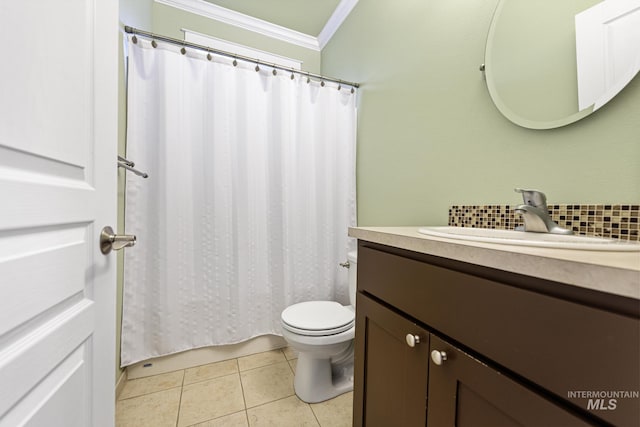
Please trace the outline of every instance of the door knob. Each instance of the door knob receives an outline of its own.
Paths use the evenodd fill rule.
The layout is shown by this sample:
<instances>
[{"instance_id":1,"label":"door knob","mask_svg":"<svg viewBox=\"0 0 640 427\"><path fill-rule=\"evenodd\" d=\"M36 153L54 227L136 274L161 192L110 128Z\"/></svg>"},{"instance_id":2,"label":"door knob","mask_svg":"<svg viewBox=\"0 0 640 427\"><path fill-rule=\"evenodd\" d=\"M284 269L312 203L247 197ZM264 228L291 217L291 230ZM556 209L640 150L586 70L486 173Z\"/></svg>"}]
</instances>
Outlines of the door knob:
<instances>
[{"instance_id":1,"label":"door knob","mask_svg":"<svg viewBox=\"0 0 640 427\"><path fill-rule=\"evenodd\" d=\"M420 339L419 335L409 334L407 334L405 338L406 339L406 343L411 347L415 347L415 345L420 343Z\"/></svg>"},{"instance_id":2,"label":"door knob","mask_svg":"<svg viewBox=\"0 0 640 427\"><path fill-rule=\"evenodd\" d=\"M433 362L437 365L441 365L447 360L447 356L446 352L437 350L433 350L431 353L431 358Z\"/></svg>"},{"instance_id":3,"label":"door knob","mask_svg":"<svg viewBox=\"0 0 640 427\"><path fill-rule=\"evenodd\" d=\"M105 226L102 230L100 234L100 249L103 254L107 254L111 252L111 250L118 250L122 249L126 247L134 246L136 242L136 235L118 235L114 233L113 229L109 226Z\"/></svg>"}]
</instances>

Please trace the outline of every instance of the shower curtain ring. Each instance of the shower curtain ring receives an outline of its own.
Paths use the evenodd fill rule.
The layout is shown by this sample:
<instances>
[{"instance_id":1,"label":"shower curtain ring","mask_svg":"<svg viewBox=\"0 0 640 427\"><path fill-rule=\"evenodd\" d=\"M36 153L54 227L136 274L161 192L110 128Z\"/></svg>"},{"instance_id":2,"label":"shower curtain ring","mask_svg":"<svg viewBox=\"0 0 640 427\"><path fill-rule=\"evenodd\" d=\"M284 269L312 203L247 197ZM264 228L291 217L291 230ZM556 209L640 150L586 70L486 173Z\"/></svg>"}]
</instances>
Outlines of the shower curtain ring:
<instances>
[{"instance_id":1,"label":"shower curtain ring","mask_svg":"<svg viewBox=\"0 0 640 427\"><path fill-rule=\"evenodd\" d=\"M341 80L339 80L339 84L338 85L337 90L340 91L342 87L341 84Z\"/></svg>"},{"instance_id":2,"label":"shower curtain ring","mask_svg":"<svg viewBox=\"0 0 640 427\"><path fill-rule=\"evenodd\" d=\"M238 64L236 57L234 55L234 59L232 63L235 68Z\"/></svg>"},{"instance_id":3,"label":"shower curtain ring","mask_svg":"<svg viewBox=\"0 0 640 427\"><path fill-rule=\"evenodd\" d=\"M137 44L137 38L135 34L134 34L132 38L131 39L134 44Z\"/></svg>"},{"instance_id":4,"label":"shower curtain ring","mask_svg":"<svg viewBox=\"0 0 640 427\"><path fill-rule=\"evenodd\" d=\"M272 71L273 76L276 76L277 74L276 64L274 62L273 67L274 67Z\"/></svg>"},{"instance_id":5,"label":"shower curtain ring","mask_svg":"<svg viewBox=\"0 0 640 427\"><path fill-rule=\"evenodd\" d=\"M256 60L256 64L255 71L258 72L260 71L259 62L259 60Z\"/></svg>"},{"instance_id":6,"label":"shower curtain ring","mask_svg":"<svg viewBox=\"0 0 640 427\"><path fill-rule=\"evenodd\" d=\"M212 60L212 56L210 51L208 48L207 52L208 52L206 57L208 61L211 61Z\"/></svg>"},{"instance_id":7,"label":"shower curtain ring","mask_svg":"<svg viewBox=\"0 0 640 427\"><path fill-rule=\"evenodd\" d=\"M291 77L291 80L294 80L295 78L294 71L293 67L291 73L290 79Z\"/></svg>"},{"instance_id":8,"label":"shower curtain ring","mask_svg":"<svg viewBox=\"0 0 640 427\"><path fill-rule=\"evenodd\" d=\"M187 51L186 50L184 43L182 47L180 50L181 54L184 55L185 55Z\"/></svg>"},{"instance_id":9,"label":"shower curtain ring","mask_svg":"<svg viewBox=\"0 0 640 427\"><path fill-rule=\"evenodd\" d=\"M307 74L307 83L308 85L311 81L309 71Z\"/></svg>"}]
</instances>

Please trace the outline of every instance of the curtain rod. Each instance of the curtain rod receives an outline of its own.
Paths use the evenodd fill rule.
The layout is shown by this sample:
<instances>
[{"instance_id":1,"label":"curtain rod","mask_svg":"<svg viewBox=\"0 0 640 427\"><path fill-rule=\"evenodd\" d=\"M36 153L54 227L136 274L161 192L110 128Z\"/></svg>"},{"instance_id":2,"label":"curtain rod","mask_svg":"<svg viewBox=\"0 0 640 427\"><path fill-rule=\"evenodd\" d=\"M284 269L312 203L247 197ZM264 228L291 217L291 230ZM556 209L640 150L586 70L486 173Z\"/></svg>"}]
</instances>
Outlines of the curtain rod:
<instances>
[{"instance_id":1,"label":"curtain rod","mask_svg":"<svg viewBox=\"0 0 640 427\"><path fill-rule=\"evenodd\" d=\"M224 51L193 43L140 30L129 26L125 26L124 31L130 34L139 35L166 42L179 45L185 47L189 47L236 59L242 60L247 62L264 65L275 69L298 74L323 81L327 81L357 88L360 87L358 83L341 80L287 67L273 63L266 62L253 58Z\"/></svg>"}]
</instances>

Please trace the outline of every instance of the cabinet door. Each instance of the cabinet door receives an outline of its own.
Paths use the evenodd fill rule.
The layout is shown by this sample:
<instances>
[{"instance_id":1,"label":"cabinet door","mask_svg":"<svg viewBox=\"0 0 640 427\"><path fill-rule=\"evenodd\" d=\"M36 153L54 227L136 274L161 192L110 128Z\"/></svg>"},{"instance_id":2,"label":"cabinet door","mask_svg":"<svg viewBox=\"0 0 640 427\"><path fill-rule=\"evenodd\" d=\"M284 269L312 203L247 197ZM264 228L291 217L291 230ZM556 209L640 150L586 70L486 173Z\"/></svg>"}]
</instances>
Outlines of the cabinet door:
<instances>
[{"instance_id":1,"label":"cabinet door","mask_svg":"<svg viewBox=\"0 0 640 427\"><path fill-rule=\"evenodd\" d=\"M527 426L580 426L591 425L559 406L481 362L432 334L430 341L430 352L444 352L447 360L442 360L438 366L434 360L438 357L430 357L428 420L426 425L439 427L454 426L461 427L470 426L474 427Z\"/></svg>"},{"instance_id":2,"label":"cabinet door","mask_svg":"<svg viewBox=\"0 0 640 427\"><path fill-rule=\"evenodd\" d=\"M355 370L354 399L354 426L401 426L405 427L426 426L426 409L429 347L429 333L404 317L358 292L356 305ZM408 344L407 335L413 336L413 347Z\"/></svg>"}]
</instances>

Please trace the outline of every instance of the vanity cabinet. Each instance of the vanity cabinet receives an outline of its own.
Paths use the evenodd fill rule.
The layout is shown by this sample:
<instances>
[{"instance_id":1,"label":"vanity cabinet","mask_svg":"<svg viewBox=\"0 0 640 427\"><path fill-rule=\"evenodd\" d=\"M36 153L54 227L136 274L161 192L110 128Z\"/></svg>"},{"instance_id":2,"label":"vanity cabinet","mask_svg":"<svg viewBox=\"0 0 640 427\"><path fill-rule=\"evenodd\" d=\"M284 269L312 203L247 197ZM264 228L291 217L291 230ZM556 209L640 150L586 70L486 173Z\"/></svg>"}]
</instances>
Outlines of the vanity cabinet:
<instances>
[{"instance_id":1,"label":"vanity cabinet","mask_svg":"<svg viewBox=\"0 0 640 427\"><path fill-rule=\"evenodd\" d=\"M366 355L366 364L359 365L355 373L354 402L362 402L355 410L355 426L366 425L372 427L399 426L417 426L426 424L427 382L429 362L429 332L407 318L378 303L359 292L356 297L356 334L359 335L356 340L357 351ZM412 347L408 345L406 339L407 334L418 338Z\"/></svg>"},{"instance_id":2,"label":"vanity cabinet","mask_svg":"<svg viewBox=\"0 0 640 427\"><path fill-rule=\"evenodd\" d=\"M640 398L617 398L612 408L608 399L588 398L578 392L624 391L637 392L640 388L640 309L637 301L526 276L368 242L360 240L358 252L358 287L356 316L354 410L354 426L490 426L513 425L553 426L607 425L640 426Z\"/></svg>"},{"instance_id":3,"label":"vanity cabinet","mask_svg":"<svg viewBox=\"0 0 640 427\"><path fill-rule=\"evenodd\" d=\"M431 336L431 351L446 355L446 360L436 359L441 364L432 363L428 383L429 408L426 425L467 427L494 426L588 426L588 423L537 393L518 383L494 368L490 367L437 336Z\"/></svg>"}]
</instances>

